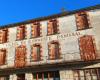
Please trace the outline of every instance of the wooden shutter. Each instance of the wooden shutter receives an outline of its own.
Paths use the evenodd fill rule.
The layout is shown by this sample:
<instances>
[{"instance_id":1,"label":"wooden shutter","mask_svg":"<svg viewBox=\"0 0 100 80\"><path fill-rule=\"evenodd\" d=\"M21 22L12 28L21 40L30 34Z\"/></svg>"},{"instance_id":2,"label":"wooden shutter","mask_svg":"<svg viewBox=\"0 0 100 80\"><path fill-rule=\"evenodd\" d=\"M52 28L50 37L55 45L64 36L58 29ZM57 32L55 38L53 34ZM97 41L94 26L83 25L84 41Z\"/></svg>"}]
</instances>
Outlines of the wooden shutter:
<instances>
[{"instance_id":1,"label":"wooden shutter","mask_svg":"<svg viewBox=\"0 0 100 80\"><path fill-rule=\"evenodd\" d=\"M58 33L59 29L58 28L58 24L57 19L53 19L53 20L48 21L48 35L54 34Z\"/></svg>"},{"instance_id":2,"label":"wooden shutter","mask_svg":"<svg viewBox=\"0 0 100 80\"><path fill-rule=\"evenodd\" d=\"M51 43L49 45L49 58L52 59L59 59L60 57L60 56L59 43L55 42Z\"/></svg>"},{"instance_id":3,"label":"wooden shutter","mask_svg":"<svg viewBox=\"0 0 100 80\"><path fill-rule=\"evenodd\" d=\"M92 36L86 35L87 36L80 37L79 41L80 47L80 51L82 60L92 60L96 59L96 56L93 42Z\"/></svg>"},{"instance_id":4,"label":"wooden shutter","mask_svg":"<svg viewBox=\"0 0 100 80\"><path fill-rule=\"evenodd\" d=\"M78 30L85 29L89 28L89 23L87 22L89 22L87 13L85 12L78 12L80 13L76 13L76 20L77 28Z\"/></svg>"},{"instance_id":5,"label":"wooden shutter","mask_svg":"<svg viewBox=\"0 0 100 80\"><path fill-rule=\"evenodd\" d=\"M32 60L35 61L37 60L37 47L33 46L32 47L32 53L31 57L32 55Z\"/></svg>"},{"instance_id":6,"label":"wooden shutter","mask_svg":"<svg viewBox=\"0 0 100 80\"><path fill-rule=\"evenodd\" d=\"M53 24L50 20L48 23L48 35L54 34L53 33Z\"/></svg>"},{"instance_id":7,"label":"wooden shutter","mask_svg":"<svg viewBox=\"0 0 100 80\"><path fill-rule=\"evenodd\" d=\"M8 42L7 41L7 39L8 35L7 37L8 33L8 29L4 29L0 31L0 43Z\"/></svg>"},{"instance_id":8,"label":"wooden shutter","mask_svg":"<svg viewBox=\"0 0 100 80\"><path fill-rule=\"evenodd\" d=\"M25 26L21 26L17 28L18 32L17 33L17 39L20 40L25 38Z\"/></svg>"},{"instance_id":9,"label":"wooden shutter","mask_svg":"<svg viewBox=\"0 0 100 80\"><path fill-rule=\"evenodd\" d=\"M36 37L40 36L40 23L34 23L32 26L32 37Z\"/></svg>"},{"instance_id":10,"label":"wooden shutter","mask_svg":"<svg viewBox=\"0 0 100 80\"><path fill-rule=\"evenodd\" d=\"M37 61L42 59L41 56L42 58L41 49L40 45L33 45L32 48L32 55L31 53L32 59L33 61Z\"/></svg>"},{"instance_id":11,"label":"wooden shutter","mask_svg":"<svg viewBox=\"0 0 100 80\"><path fill-rule=\"evenodd\" d=\"M6 61L6 50L1 49L0 52L0 65L4 65Z\"/></svg>"},{"instance_id":12,"label":"wooden shutter","mask_svg":"<svg viewBox=\"0 0 100 80\"><path fill-rule=\"evenodd\" d=\"M37 26L33 24L32 27L32 37L36 37L37 33L37 27L36 29Z\"/></svg>"},{"instance_id":13,"label":"wooden shutter","mask_svg":"<svg viewBox=\"0 0 100 80\"><path fill-rule=\"evenodd\" d=\"M57 20L53 20L52 25L53 29L53 33L55 34L59 31L58 30Z\"/></svg>"},{"instance_id":14,"label":"wooden shutter","mask_svg":"<svg viewBox=\"0 0 100 80\"><path fill-rule=\"evenodd\" d=\"M55 59L55 44L51 44L49 50L50 48L49 57L51 59Z\"/></svg>"},{"instance_id":15,"label":"wooden shutter","mask_svg":"<svg viewBox=\"0 0 100 80\"><path fill-rule=\"evenodd\" d=\"M17 47L16 50L15 63L15 67L21 67L25 66L26 61L25 63L26 53L26 47L24 46L19 46L21 47Z\"/></svg>"}]
</instances>

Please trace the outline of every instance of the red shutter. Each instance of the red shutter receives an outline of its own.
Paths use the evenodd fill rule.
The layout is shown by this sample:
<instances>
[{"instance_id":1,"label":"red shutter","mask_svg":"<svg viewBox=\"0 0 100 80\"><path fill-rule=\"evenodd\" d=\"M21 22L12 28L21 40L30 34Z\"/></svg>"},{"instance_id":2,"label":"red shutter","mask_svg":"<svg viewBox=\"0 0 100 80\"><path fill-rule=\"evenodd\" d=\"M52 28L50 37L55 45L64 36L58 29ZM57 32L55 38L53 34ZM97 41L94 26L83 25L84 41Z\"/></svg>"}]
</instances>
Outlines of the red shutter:
<instances>
[{"instance_id":1,"label":"red shutter","mask_svg":"<svg viewBox=\"0 0 100 80\"><path fill-rule=\"evenodd\" d=\"M96 56L93 42L92 36L87 35L87 36L80 37L79 41L80 45L80 51L82 60L91 60L96 59Z\"/></svg>"},{"instance_id":2,"label":"red shutter","mask_svg":"<svg viewBox=\"0 0 100 80\"><path fill-rule=\"evenodd\" d=\"M6 29L4 29L0 31L0 43L2 43L7 42L7 38L8 30Z\"/></svg>"},{"instance_id":3,"label":"red shutter","mask_svg":"<svg viewBox=\"0 0 100 80\"><path fill-rule=\"evenodd\" d=\"M26 50L25 46L21 46L17 48L16 47L16 52L15 63L15 67L21 67L25 66L25 60L26 54Z\"/></svg>"},{"instance_id":4,"label":"red shutter","mask_svg":"<svg viewBox=\"0 0 100 80\"><path fill-rule=\"evenodd\" d=\"M41 59L42 56L41 49L40 45L36 45L32 46L32 54L31 54L33 62L34 61L41 60L42 58Z\"/></svg>"},{"instance_id":5,"label":"red shutter","mask_svg":"<svg viewBox=\"0 0 100 80\"><path fill-rule=\"evenodd\" d=\"M52 59L59 59L60 58L60 54L59 43L57 42L52 42L54 43L50 43L49 46L49 58Z\"/></svg>"},{"instance_id":6,"label":"red shutter","mask_svg":"<svg viewBox=\"0 0 100 80\"><path fill-rule=\"evenodd\" d=\"M37 36L40 36L40 23L37 23Z\"/></svg>"},{"instance_id":7,"label":"red shutter","mask_svg":"<svg viewBox=\"0 0 100 80\"><path fill-rule=\"evenodd\" d=\"M48 24L48 35L54 34L53 33L53 23L49 21Z\"/></svg>"},{"instance_id":8,"label":"red shutter","mask_svg":"<svg viewBox=\"0 0 100 80\"><path fill-rule=\"evenodd\" d=\"M48 23L48 35L54 34L58 33L58 27L57 20L55 18L54 20L50 20Z\"/></svg>"},{"instance_id":9,"label":"red shutter","mask_svg":"<svg viewBox=\"0 0 100 80\"><path fill-rule=\"evenodd\" d=\"M36 37L40 36L40 23L34 23L32 26L32 37Z\"/></svg>"},{"instance_id":10,"label":"red shutter","mask_svg":"<svg viewBox=\"0 0 100 80\"><path fill-rule=\"evenodd\" d=\"M36 29L37 26L33 24L32 29L32 37L36 37L37 33L37 27Z\"/></svg>"},{"instance_id":11,"label":"red shutter","mask_svg":"<svg viewBox=\"0 0 100 80\"><path fill-rule=\"evenodd\" d=\"M55 48L55 44L51 44L49 47L49 58L51 59L55 59L55 51L56 53Z\"/></svg>"},{"instance_id":12,"label":"red shutter","mask_svg":"<svg viewBox=\"0 0 100 80\"><path fill-rule=\"evenodd\" d=\"M32 55L32 60L35 61L37 60L37 47L33 46L32 47L32 53L31 57Z\"/></svg>"},{"instance_id":13,"label":"red shutter","mask_svg":"<svg viewBox=\"0 0 100 80\"><path fill-rule=\"evenodd\" d=\"M6 50L2 50L1 48L0 53L0 65L4 65L6 61Z\"/></svg>"},{"instance_id":14,"label":"red shutter","mask_svg":"<svg viewBox=\"0 0 100 80\"><path fill-rule=\"evenodd\" d=\"M57 21L58 20L53 20L53 33L57 33L58 31L57 26L58 28Z\"/></svg>"},{"instance_id":15,"label":"red shutter","mask_svg":"<svg viewBox=\"0 0 100 80\"><path fill-rule=\"evenodd\" d=\"M17 39L20 40L25 38L25 26L22 26L18 27L17 31L18 29L17 35Z\"/></svg>"}]
</instances>

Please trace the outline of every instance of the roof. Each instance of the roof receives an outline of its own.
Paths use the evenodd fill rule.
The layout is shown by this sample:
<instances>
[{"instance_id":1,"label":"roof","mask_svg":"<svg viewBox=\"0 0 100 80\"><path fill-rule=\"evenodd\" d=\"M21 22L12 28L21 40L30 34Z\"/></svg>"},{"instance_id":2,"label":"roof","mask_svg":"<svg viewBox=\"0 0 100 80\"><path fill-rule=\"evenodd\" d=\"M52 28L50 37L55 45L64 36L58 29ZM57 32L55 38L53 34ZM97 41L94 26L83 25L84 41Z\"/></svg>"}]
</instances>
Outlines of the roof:
<instances>
[{"instance_id":1,"label":"roof","mask_svg":"<svg viewBox=\"0 0 100 80\"><path fill-rule=\"evenodd\" d=\"M0 26L0 29L4 28L13 27L21 25L23 25L31 23L38 21L44 21L49 19L61 17L74 14L81 11L87 11L91 10L100 9L100 4L97 5L88 7L76 10L75 10L68 12L64 12L57 14L56 14L49 16L41 17L29 20L28 20L21 22L11 24Z\"/></svg>"}]
</instances>

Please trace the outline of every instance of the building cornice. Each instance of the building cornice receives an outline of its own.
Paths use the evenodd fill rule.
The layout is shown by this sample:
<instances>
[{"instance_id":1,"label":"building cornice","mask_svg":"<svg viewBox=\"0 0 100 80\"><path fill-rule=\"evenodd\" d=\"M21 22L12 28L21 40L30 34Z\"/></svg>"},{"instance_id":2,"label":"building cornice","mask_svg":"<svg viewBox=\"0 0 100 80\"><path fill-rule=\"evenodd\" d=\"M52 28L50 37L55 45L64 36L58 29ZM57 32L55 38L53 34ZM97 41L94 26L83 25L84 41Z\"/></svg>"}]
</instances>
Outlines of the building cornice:
<instances>
[{"instance_id":1,"label":"building cornice","mask_svg":"<svg viewBox=\"0 0 100 80\"><path fill-rule=\"evenodd\" d=\"M37 21L44 21L49 19L61 17L71 15L81 11L88 11L93 10L100 9L100 4L97 5L88 7L76 10L67 12L63 12L58 14L56 14L49 16L41 17L29 20L28 20L21 22L11 24L0 26L0 29L5 28L13 27L21 25L29 24Z\"/></svg>"},{"instance_id":2,"label":"building cornice","mask_svg":"<svg viewBox=\"0 0 100 80\"><path fill-rule=\"evenodd\" d=\"M50 64L44 64L38 65L28 66L21 68L12 68L0 69L0 76L12 74L17 73L15 74L26 73L31 73L29 72L33 73L37 72L38 70L38 72L51 71L61 70L68 69L73 69L71 70L78 69L90 69L88 68L84 68L84 67L94 65L100 63L100 59L96 59L98 60L86 61L70 61L57 63L55 64L56 63L52 64L54 63ZM95 67L93 66L93 68L100 68L100 66L98 67L99 66ZM90 68L91 70L92 68L92 67Z\"/></svg>"}]
</instances>

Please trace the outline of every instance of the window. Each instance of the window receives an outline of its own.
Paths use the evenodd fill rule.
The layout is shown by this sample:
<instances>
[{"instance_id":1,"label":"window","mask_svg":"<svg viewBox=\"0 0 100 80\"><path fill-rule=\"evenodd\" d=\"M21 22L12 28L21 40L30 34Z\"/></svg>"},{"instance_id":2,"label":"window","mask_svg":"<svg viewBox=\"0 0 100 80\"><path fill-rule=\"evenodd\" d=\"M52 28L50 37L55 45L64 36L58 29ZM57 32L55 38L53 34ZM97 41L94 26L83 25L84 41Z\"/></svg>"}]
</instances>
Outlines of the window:
<instances>
[{"instance_id":1,"label":"window","mask_svg":"<svg viewBox=\"0 0 100 80\"><path fill-rule=\"evenodd\" d=\"M0 43L4 43L7 42L8 33L8 29L1 29L0 32Z\"/></svg>"},{"instance_id":2,"label":"window","mask_svg":"<svg viewBox=\"0 0 100 80\"><path fill-rule=\"evenodd\" d=\"M32 46L32 52L31 57L32 61L37 61L42 60L42 59L41 46L40 44L36 44Z\"/></svg>"},{"instance_id":3,"label":"window","mask_svg":"<svg viewBox=\"0 0 100 80\"><path fill-rule=\"evenodd\" d=\"M74 70L74 80L99 80L97 73L97 69L89 69L85 70Z\"/></svg>"},{"instance_id":4,"label":"window","mask_svg":"<svg viewBox=\"0 0 100 80\"><path fill-rule=\"evenodd\" d=\"M21 67L25 66L26 53L26 47L23 45L20 46L16 48L15 63L15 67Z\"/></svg>"},{"instance_id":5,"label":"window","mask_svg":"<svg viewBox=\"0 0 100 80\"><path fill-rule=\"evenodd\" d=\"M92 60L96 59L95 46L94 47L95 44L93 42L93 37L90 35L86 35L81 37L80 37L79 41L80 47L80 52L82 61L83 60Z\"/></svg>"},{"instance_id":6,"label":"window","mask_svg":"<svg viewBox=\"0 0 100 80\"><path fill-rule=\"evenodd\" d=\"M39 37L40 35L40 23L38 22L34 23L33 22L32 29L32 37Z\"/></svg>"},{"instance_id":7,"label":"window","mask_svg":"<svg viewBox=\"0 0 100 80\"><path fill-rule=\"evenodd\" d=\"M53 19L49 21L48 24L48 35L57 34L58 32L58 23L56 19Z\"/></svg>"},{"instance_id":8,"label":"window","mask_svg":"<svg viewBox=\"0 0 100 80\"><path fill-rule=\"evenodd\" d=\"M60 78L59 71L53 71L51 72L45 72L33 73L33 80L60 80Z\"/></svg>"},{"instance_id":9,"label":"window","mask_svg":"<svg viewBox=\"0 0 100 80\"><path fill-rule=\"evenodd\" d=\"M23 24L21 27L20 25L17 29L17 40L21 40L25 38L25 26Z\"/></svg>"},{"instance_id":10,"label":"window","mask_svg":"<svg viewBox=\"0 0 100 80\"><path fill-rule=\"evenodd\" d=\"M7 76L0 76L0 80L9 80L9 75L5 75Z\"/></svg>"},{"instance_id":11,"label":"window","mask_svg":"<svg viewBox=\"0 0 100 80\"><path fill-rule=\"evenodd\" d=\"M6 62L6 49L0 49L0 65L4 65Z\"/></svg>"},{"instance_id":12,"label":"window","mask_svg":"<svg viewBox=\"0 0 100 80\"><path fill-rule=\"evenodd\" d=\"M51 42L48 47L49 47L49 59L59 59L60 57L60 56L59 43L57 42Z\"/></svg>"},{"instance_id":13,"label":"window","mask_svg":"<svg viewBox=\"0 0 100 80\"><path fill-rule=\"evenodd\" d=\"M86 12L78 12L80 13L76 13L76 20L77 28L78 30L87 29L89 28L89 23L88 16Z\"/></svg>"},{"instance_id":14,"label":"window","mask_svg":"<svg viewBox=\"0 0 100 80\"><path fill-rule=\"evenodd\" d=\"M17 74L17 80L25 80L25 74Z\"/></svg>"}]
</instances>

